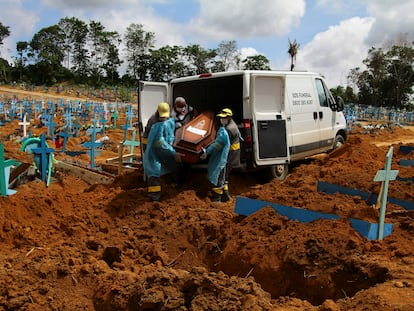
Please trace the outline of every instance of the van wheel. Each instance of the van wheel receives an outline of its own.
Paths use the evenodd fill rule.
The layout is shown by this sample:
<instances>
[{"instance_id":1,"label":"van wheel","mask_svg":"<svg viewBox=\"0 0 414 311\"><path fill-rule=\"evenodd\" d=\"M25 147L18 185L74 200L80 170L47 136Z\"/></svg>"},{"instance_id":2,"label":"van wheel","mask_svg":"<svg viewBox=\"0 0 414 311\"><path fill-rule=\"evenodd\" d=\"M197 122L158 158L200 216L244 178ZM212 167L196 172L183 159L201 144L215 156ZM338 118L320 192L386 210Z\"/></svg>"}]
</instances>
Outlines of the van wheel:
<instances>
[{"instance_id":1,"label":"van wheel","mask_svg":"<svg viewBox=\"0 0 414 311\"><path fill-rule=\"evenodd\" d=\"M274 165L269 167L269 174L271 178L271 179L284 180L286 177L288 173L288 164L281 164L277 165Z\"/></svg>"},{"instance_id":2,"label":"van wheel","mask_svg":"<svg viewBox=\"0 0 414 311\"><path fill-rule=\"evenodd\" d=\"M345 141L344 137L342 135L338 134L337 134L335 138L334 144L333 147L334 150L337 149L343 145L344 145Z\"/></svg>"}]
</instances>

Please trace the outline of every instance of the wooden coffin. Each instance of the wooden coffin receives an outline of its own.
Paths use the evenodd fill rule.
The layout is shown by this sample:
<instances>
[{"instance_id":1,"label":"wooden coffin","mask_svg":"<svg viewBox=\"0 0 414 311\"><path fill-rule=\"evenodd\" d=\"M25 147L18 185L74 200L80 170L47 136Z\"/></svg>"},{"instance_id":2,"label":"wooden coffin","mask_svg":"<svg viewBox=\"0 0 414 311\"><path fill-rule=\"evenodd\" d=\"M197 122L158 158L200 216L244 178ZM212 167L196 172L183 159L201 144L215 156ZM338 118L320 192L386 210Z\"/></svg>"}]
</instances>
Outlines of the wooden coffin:
<instances>
[{"instance_id":1,"label":"wooden coffin","mask_svg":"<svg viewBox=\"0 0 414 311\"><path fill-rule=\"evenodd\" d=\"M188 123L176 131L175 136L174 148L179 153L184 154L182 161L187 163L194 164L199 161L199 157L202 152L202 148L205 148L214 141L217 130L217 124L215 121L215 114L211 111L206 111L201 113Z\"/></svg>"}]
</instances>

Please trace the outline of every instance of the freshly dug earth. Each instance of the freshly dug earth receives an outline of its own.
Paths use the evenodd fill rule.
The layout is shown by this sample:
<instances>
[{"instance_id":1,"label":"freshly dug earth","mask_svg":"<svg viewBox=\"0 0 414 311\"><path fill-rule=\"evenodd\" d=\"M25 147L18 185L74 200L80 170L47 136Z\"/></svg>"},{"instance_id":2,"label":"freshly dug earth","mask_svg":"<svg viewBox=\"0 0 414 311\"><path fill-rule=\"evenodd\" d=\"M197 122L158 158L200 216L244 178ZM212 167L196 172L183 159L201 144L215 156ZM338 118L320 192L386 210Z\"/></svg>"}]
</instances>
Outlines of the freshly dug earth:
<instances>
[{"instance_id":1,"label":"freshly dug earth","mask_svg":"<svg viewBox=\"0 0 414 311\"><path fill-rule=\"evenodd\" d=\"M398 177L407 179L389 181L388 197L414 202L414 168L398 165L400 159L414 160L414 151L407 155L398 151L401 145L414 146L414 131L410 128L366 130L356 126L351 131L346 144L334 152L316 156L292 165L285 181L265 181L261 173L232 173L230 180L231 201L219 204L210 202L206 171L192 170L183 185L174 187L163 180L163 200L155 203L148 201L141 166L124 172L110 185L91 184L56 170L49 188L39 179L23 182L16 188L17 193L0 199L0 310L344 310L414 310L414 213L394 204L387 203L385 222L393 225L393 233L382 240L368 240L355 231L349 221L351 217L374 223L378 222L379 210L358 196L317 193L317 182L323 181L377 194L382 183L373 181L377 171L383 169L387 152L393 146L392 170L399 170ZM268 205L247 217L234 214L236 195L304 209L340 215L338 220L318 220L308 223L289 220ZM20 152L20 144L13 135L18 127L16 122L0 128L1 142L5 145L5 157L31 163L31 155ZM117 145L124 133L120 130L109 130L110 143L96 162L97 166L104 164L106 158L118 156ZM56 159L88 166L88 156L68 157L56 152ZM76 150L85 137L69 138L68 149ZM34 134L45 132L44 128L35 130Z\"/></svg>"}]
</instances>

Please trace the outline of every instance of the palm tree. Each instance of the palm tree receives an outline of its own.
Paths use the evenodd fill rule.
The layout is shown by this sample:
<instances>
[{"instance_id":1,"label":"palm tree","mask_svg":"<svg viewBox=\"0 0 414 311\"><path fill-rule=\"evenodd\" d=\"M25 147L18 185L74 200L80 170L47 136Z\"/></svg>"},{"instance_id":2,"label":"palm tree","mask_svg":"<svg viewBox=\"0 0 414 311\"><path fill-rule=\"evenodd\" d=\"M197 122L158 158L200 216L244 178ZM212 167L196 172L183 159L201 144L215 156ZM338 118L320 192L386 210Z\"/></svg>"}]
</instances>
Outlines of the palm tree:
<instances>
[{"instance_id":1,"label":"palm tree","mask_svg":"<svg viewBox=\"0 0 414 311\"><path fill-rule=\"evenodd\" d=\"M289 53L291 57L291 71L293 71L294 65L294 60L296 60L296 56L298 52L300 45L301 44L297 43L296 38L293 42L288 39L289 41L288 55Z\"/></svg>"}]
</instances>

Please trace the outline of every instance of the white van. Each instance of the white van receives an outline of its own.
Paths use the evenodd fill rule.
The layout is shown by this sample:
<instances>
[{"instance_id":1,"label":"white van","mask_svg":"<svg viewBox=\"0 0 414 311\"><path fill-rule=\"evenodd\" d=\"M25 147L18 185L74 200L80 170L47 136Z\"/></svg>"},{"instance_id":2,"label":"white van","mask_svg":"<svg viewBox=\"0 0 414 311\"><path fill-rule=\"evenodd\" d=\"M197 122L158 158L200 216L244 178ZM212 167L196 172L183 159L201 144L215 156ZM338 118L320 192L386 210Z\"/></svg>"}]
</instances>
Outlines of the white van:
<instances>
[{"instance_id":1,"label":"white van","mask_svg":"<svg viewBox=\"0 0 414 311\"><path fill-rule=\"evenodd\" d=\"M148 82L141 81L139 89L139 104L138 115L140 134L146 125L149 118L155 111L159 102L164 101L172 104L176 97L181 96L185 98L187 103L200 112L207 110L218 111L226 107L233 111L234 119L238 125L243 139L241 146L241 158L242 168L246 170L261 169L267 169L271 177L281 179L286 178L289 163L313 155L331 150L344 143L347 137L346 123L343 111L343 101L336 103L320 74L309 72L285 71L236 71L233 72L210 73L174 79L168 83Z\"/></svg>"}]
</instances>

